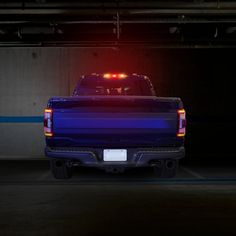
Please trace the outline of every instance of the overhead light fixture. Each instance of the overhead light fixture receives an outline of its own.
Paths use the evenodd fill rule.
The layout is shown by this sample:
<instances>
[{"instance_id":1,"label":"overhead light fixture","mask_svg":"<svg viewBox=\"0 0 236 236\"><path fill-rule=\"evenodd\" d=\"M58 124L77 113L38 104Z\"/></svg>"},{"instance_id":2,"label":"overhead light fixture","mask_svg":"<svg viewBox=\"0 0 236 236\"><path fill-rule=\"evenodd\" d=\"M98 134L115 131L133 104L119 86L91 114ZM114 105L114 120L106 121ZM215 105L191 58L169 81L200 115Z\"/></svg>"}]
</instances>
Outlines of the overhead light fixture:
<instances>
[{"instance_id":1,"label":"overhead light fixture","mask_svg":"<svg viewBox=\"0 0 236 236\"><path fill-rule=\"evenodd\" d=\"M40 27L36 26L34 27L21 27L20 31L22 35L23 34L54 34L55 32L54 33L54 28L52 27Z\"/></svg>"},{"instance_id":2,"label":"overhead light fixture","mask_svg":"<svg viewBox=\"0 0 236 236\"><path fill-rule=\"evenodd\" d=\"M232 26L234 27L227 27L226 32L226 33L231 34L235 32L236 30L236 26Z\"/></svg>"},{"instance_id":3,"label":"overhead light fixture","mask_svg":"<svg viewBox=\"0 0 236 236\"><path fill-rule=\"evenodd\" d=\"M169 33L172 34L180 33L180 28L178 27L169 27Z\"/></svg>"}]
</instances>

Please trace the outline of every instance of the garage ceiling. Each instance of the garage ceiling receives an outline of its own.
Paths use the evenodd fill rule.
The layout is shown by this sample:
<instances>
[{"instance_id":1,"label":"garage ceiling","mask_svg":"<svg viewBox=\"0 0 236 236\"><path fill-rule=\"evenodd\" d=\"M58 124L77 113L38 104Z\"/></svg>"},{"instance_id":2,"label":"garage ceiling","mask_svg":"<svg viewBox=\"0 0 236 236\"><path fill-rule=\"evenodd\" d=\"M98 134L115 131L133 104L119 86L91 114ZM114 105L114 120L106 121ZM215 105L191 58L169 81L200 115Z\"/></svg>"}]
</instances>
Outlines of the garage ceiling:
<instances>
[{"instance_id":1,"label":"garage ceiling","mask_svg":"<svg viewBox=\"0 0 236 236\"><path fill-rule=\"evenodd\" d=\"M122 46L155 47L159 48L180 47L236 47L236 1L230 1L163 1L87 1L67 1L43 0L36 0L34 1L1 1L0 6L0 46L59 46L104 47Z\"/></svg>"}]
</instances>

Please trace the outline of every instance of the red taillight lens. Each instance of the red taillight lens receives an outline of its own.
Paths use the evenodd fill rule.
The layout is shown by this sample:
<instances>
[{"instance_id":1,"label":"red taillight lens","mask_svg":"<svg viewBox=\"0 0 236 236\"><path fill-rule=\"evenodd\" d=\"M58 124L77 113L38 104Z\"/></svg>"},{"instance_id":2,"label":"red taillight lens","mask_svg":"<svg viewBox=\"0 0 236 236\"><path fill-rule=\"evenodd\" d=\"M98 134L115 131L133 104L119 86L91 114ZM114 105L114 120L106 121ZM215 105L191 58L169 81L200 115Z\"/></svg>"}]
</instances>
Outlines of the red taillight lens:
<instances>
[{"instance_id":1,"label":"red taillight lens","mask_svg":"<svg viewBox=\"0 0 236 236\"><path fill-rule=\"evenodd\" d=\"M53 135L53 124L52 122L53 110L48 108L46 110L45 108L44 115L44 132L45 136L50 137L54 136Z\"/></svg>"},{"instance_id":2,"label":"red taillight lens","mask_svg":"<svg viewBox=\"0 0 236 236\"><path fill-rule=\"evenodd\" d=\"M186 132L186 113L184 109L180 109L177 111L178 115L178 128L177 137L184 137Z\"/></svg>"}]
</instances>

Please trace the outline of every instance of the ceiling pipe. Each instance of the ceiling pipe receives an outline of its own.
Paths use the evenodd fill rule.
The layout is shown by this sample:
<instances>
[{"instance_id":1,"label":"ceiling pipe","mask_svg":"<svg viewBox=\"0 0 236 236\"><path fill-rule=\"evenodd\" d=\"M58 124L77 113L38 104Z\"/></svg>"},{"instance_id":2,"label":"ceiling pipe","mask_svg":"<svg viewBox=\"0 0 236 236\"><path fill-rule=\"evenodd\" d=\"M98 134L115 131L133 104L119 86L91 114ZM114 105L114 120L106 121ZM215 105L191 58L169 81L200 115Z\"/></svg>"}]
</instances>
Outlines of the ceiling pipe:
<instances>
[{"instance_id":1,"label":"ceiling pipe","mask_svg":"<svg viewBox=\"0 0 236 236\"><path fill-rule=\"evenodd\" d=\"M85 42L51 42L26 42L16 41L14 42L0 42L0 47L5 47L3 48L10 47L62 47L83 48L107 48L111 49L118 50L125 47L132 48L166 49L182 48L183 49L201 49L218 48L222 48L229 49L236 48L236 43L234 44L225 44L221 43L215 44L191 43L193 44L187 43L182 43L184 44L179 43L167 44L161 44L139 43L119 43L119 44L112 42L102 42L104 43L98 42L89 43Z\"/></svg>"},{"instance_id":2,"label":"ceiling pipe","mask_svg":"<svg viewBox=\"0 0 236 236\"><path fill-rule=\"evenodd\" d=\"M116 8L108 10L102 9L104 8L90 9L43 9L45 8L39 9L2 9L0 6L0 18L5 17L9 22L9 19L16 16L19 17L30 16L30 18L37 16L37 17L52 16L78 17L79 16L111 16L116 15L117 10ZM125 16L132 16L153 15L163 16L168 15L184 15L182 16L191 15L195 15L202 16L200 15L213 16L215 15L220 16L228 15L231 16L235 16L236 12L236 7L234 8L226 9L222 8L218 9L169 9L158 9L160 8L152 9L128 9L130 10L120 8L119 11L120 15Z\"/></svg>"},{"instance_id":3,"label":"ceiling pipe","mask_svg":"<svg viewBox=\"0 0 236 236\"><path fill-rule=\"evenodd\" d=\"M39 1L35 0L34 2L22 1L18 1L12 2L10 1L0 2L0 10L12 10L24 11L29 10L33 11L40 10L46 10L50 11L57 10L65 10L69 11L78 10L95 9L106 10L111 9L118 10L116 9L126 10L130 10L134 9L141 10L159 10L163 9L182 10L214 10L225 10L236 9L236 1L222 1L218 0L211 2L207 2L200 0L199 1L193 0L189 2L183 1L160 1L156 0L148 1L128 1L128 2L121 0L112 1L108 2L100 1L66 1L48 2L47 0L43 1Z\"/></svg>"},{"instance_id":4,"label":"ceiling pipe","mask_svg":"<svg viewBox=\"0 0 236 236\"><path fill-rule=\"evenodd\" d=\"M211 18L207 19L187 18L183 19L175 18L176 19L170 18L158 18L152 19L138 20L140 19L134 20L119 20L119 24L121 25L126 24L170 24L174 23L181 24L181 23L186 24L207 24L228 23L236 23L236 17L232 18ZM26 21L18 20L20 21L13 20L15 21L6 21L0 20L0 25L27 25L29 26L33 24L35 27L38 25L46 24L47 25L51 23L54 25L54 24L59 25L74 25L89 24L87 25L94 24L117 24L115 19L113 20L71 20L73 21L67 20L58 20L50 21L52 20L36 21L29 21L31 20Z\"/></svg>"},{"instance_id":5,"label":"ceiling pipe","mask_svg":"<svg viewBox=\"0 0 236 236\"><path fill-rule=\"evenodd\" d=\"M163 0L141 1L129 1L117 0L107 2L101 1L71 1L60 1L48 2L47 0L43 1L36 0L34 1L10 1L0 2L0 8L5 9L67 9L72 8L70 9L81 8L118 8L116 7L128 9L133 8L138 8L142 9L147 8L156 8L183 9L216 8L214 9L221 8L229 8L236 7L236 3L231 1L222 1L218 0L211 2L206 2L201 0L195 1L197 0L187 1L189 2L183 1L167 1Z\"/></svg>"}]
</instances>

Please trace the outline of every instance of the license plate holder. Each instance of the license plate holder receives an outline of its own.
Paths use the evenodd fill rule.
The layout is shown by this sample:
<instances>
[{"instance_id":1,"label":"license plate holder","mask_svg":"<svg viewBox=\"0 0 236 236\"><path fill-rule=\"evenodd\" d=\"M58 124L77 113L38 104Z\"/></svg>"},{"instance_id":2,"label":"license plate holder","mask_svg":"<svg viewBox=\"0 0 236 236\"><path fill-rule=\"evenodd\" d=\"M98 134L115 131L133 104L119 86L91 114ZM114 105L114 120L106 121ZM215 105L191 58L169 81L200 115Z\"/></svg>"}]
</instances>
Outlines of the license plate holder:
<instances>
[{"instance_id":1,"label":"license plate holder","mask_svg":"<svg viewBox=\"0 0 236 236\"><path fill-rule=\"evenodd\" d=\"M127 161L127 149L104 149L103 152L103 160L106 161Z\"/></svg>"}]
</instances>

